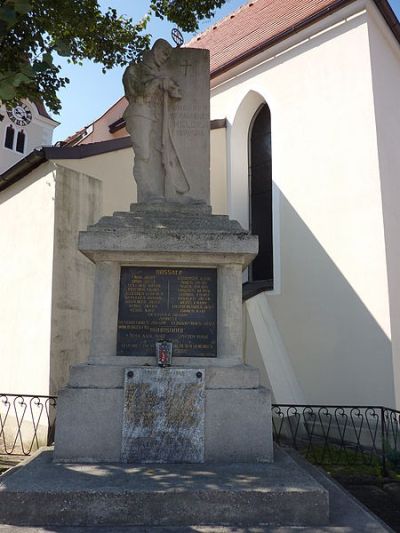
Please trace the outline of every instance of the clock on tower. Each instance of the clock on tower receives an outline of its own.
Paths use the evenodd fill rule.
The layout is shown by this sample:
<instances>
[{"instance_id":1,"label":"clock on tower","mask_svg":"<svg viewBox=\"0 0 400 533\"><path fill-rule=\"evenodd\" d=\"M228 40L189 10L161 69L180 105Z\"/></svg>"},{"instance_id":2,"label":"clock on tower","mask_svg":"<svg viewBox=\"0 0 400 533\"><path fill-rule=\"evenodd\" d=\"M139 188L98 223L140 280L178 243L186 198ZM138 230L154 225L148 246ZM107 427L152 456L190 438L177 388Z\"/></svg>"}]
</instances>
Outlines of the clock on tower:
<instances>
[{"instance_id":1,"label":"clock on tower","mask_svg":"<svg viewBox=\"0 0 400 533\"><path fill-rule=\"evenodd\" d=\"M10 119L14 123L19 126L26 126L31 122L32 118L32 113L30 109L25 103L20 103L13 108L7 108L7 114Z\"/></svg>"},{"instance_id":2,"label":"clock on tower","mask_svg":"<svg viewBox=\"0 0 400 533\"><path fill-rule=\"evenodd\" d=\"M34 102L24 99L8 105L0 102L0 175L39 146L52 145L52 132L58 123L50 117L41 101Z\"/></svg>"}]
</instances>

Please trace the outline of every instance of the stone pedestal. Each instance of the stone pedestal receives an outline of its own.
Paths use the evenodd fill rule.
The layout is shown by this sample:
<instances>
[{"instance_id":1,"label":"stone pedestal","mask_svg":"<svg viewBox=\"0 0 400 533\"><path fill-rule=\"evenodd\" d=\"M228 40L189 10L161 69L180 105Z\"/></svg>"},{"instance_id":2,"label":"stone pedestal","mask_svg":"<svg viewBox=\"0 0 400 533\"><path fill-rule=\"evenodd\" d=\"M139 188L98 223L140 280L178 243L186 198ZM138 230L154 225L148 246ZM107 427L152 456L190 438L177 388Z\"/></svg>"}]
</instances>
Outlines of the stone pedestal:
<instances>
[{"instance_id":1,"label":"stone pedestal","mask_svg":"<svg viewBox=\"0 0 400 533\"><path fill-rule=\"evenodd\" d=\"M151 205L133 204L129 213L116 213L111 217L106 217L80 234L79 249L96 264L95 292L91 351L88 363L72 367L68 388L60 392L58 403L55 460L62 462L120 462L122 457L123 419L125 390L124 385L127 369L156 367L155 356L117 356L117 333L121 267L200 268L217 269L217 357L191 357L191 351L173 359L173 368L194 369L204 376L205 397L204 408L204 449L194 462L272 462L271 393L259 385L258 371L243 364L242 319L242 272L256 255L258 247L257 237L250 235L236 222L225 216L211 215L211 208L201 203L184 206L168 203ZM191 406L182 404L182 418Z\"/></svg>"}]
</instances>

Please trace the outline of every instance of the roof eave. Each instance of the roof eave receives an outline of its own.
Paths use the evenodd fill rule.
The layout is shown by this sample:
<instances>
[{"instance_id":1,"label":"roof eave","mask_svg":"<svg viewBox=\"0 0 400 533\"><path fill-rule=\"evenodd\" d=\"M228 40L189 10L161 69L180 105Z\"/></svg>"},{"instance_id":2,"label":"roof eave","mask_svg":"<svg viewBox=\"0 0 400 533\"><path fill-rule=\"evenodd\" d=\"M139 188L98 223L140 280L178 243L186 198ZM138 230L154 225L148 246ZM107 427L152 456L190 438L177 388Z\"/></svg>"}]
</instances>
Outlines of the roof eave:
<instances>
[{"instance_id":1,"label":"roof eave","mask_svg":"<svg viewBox=\"0 0 400 533\"><path fill-rule=\"evenodd\" d=\"M213 79L223 74L247 60L253 57L271 47L281 42L291 36L303 30L329 15L356 1L357 0L337 0L336 2L303 20L297 24L239 55L235 58L231 60L211 71L210 76ZM373 0L385 20L400 44L400 23L392 9L386 0Z\"/></svg>"},{"instance_id":2,"label":"roof eave","mask_svg":"<svg viewBox=\"0 0 400 533\"><path fill-rule=\"evenodd\" d=\"M59 147L53 146L43 147L34 150L0 175L0 191L5 189L26 175L44 162L49 160L76 159L82 159L115 151L130 148L132 145L130 137L122 137L115 139L91 143L70 147Z\"/></svg>"},{"instance_id":3,"label":"roof eave","mask_svg":"<svg viewBox=\"0 0 400 533\"><path fill-rule=\"evenodd\" d=\"M0 191L4 190L21 179L21 177L25 175L33 170L39 166L44 162L48 160L46 153L44 148L34 150L27 156L22 159L10 168L0 175Z\"/></svg>"},{"instance_id":4,"label":"roof eave","mask_svg":"<svg viewBox=\"0 0 400 533\"><path fill-rule=\"evenodd\" d=\"M400 23L396 15L387 0L373 0L378 9L388 25L396 39L400 44Z\"/></svg>"}]
</instances>

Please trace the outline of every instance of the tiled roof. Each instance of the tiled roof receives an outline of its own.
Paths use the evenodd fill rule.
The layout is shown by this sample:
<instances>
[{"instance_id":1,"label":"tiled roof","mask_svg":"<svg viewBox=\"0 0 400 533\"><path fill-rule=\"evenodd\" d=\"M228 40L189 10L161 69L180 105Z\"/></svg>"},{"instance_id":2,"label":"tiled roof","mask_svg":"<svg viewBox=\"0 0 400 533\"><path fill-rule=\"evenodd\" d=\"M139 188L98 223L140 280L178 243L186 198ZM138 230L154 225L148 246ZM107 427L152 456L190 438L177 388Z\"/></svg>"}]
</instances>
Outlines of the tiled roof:
<instances>
[{"instance_id":1,"label":"tiled roof","mask_svg":"<svg viewBox=\"0 0 400 533\"><path fill-rule=\"evenodd\" d=\"M55 120L47 113L47 111L42 101L40 100L35 100L35 104L39 114L40 115L51 120Z\"/></svg>"},{"instance_id":2,"label":"tiled roof","mask_svg":"<svg viewBox=\"0 0 400 533\"><path fill-rule=\"evenodd\" d=\"M67 137L65 140L61 141L60 146L64 146L73 145L81 139L87 132L86 126L73 134Z\"/></svg>"},{"instance_id":3,"label":"tiled roof","mask_svg":"<svg viewBox=\"0 0 400 533\"><path fill-rule=\"evenodd\" d=\"M309 24L350 3L355 0L254 0L247 3L234 12L189 41L185 46L197 48L206 48L210 50L211 60L211 75L214 76L251 56L272 45ZM386 10L388 5L386 0L375 0L381 12L383 3Z\"/></svg>"}]
</instances>

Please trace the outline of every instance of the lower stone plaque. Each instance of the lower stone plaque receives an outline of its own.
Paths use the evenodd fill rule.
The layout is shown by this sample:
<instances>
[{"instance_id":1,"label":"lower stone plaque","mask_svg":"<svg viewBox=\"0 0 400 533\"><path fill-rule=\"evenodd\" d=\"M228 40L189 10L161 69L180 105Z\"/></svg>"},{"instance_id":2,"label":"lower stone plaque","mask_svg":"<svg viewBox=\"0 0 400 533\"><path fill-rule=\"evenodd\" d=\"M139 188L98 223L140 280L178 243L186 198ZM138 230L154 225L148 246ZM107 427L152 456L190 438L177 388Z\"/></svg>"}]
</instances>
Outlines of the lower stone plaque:
<instances>
[{"instance_id":1,"label":"lower stone plaque","mask_svg":"<svg viewBox=\"0 0 400 533\"><path fill-rule=\"evenodd\" d=\"M124 405L122 431L121 461L127 463L204 463L205 379L205 369L145 368L125 369Z\"/></svg>"}]
</instances>

